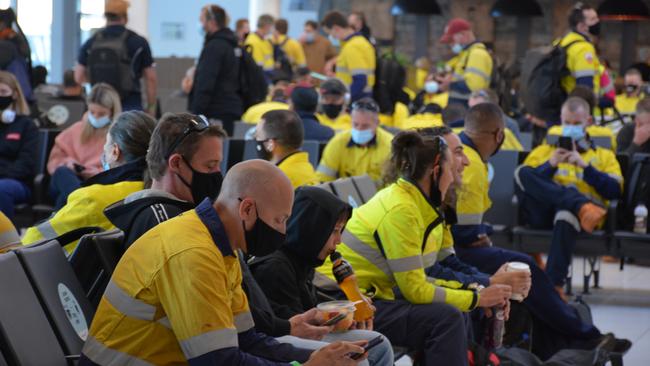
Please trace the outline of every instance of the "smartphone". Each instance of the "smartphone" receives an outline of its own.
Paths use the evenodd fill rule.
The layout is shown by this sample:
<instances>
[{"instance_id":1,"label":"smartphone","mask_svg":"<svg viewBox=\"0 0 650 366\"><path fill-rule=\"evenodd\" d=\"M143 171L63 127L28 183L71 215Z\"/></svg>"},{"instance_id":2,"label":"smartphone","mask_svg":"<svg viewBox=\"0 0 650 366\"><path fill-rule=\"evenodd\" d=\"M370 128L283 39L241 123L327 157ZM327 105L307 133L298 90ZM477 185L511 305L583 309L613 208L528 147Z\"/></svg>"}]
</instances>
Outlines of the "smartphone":
<instances>
[{"instance_id":1,"label":"smartphone","mask_svg":"<svg viewBox=\"0 0 650 366\"><path fill-rule=\"evenodd\" d=\"M323 326L333 326L347 317L347 314L345 313L341 313L336 316L330 319L323 324Z\"/></svg>"},{"instance_id":2,"label":"smartphone","mask_svg":"<svg viewBox=\"0 0 650 366\"><path fill-rule=\"evenodd\" d=\"M383 342L383 337L384 336L380 335L375 338L369 341L364 347L364 353L357 353L350 356L353 360L356 360L360 358L367 352L371 349Z\"/></svg>"},{"instance_id":3,"label":"smartphone","mask_svg":"<svg viewBox=\"0 0 650 366\"><path fill-rule=\"evenodd\" d=\"M574 150L574 146L572 138L567 136L561 136L558 138L558 142L557 147L570 151Z\"/></svg>"},{"instance_id":4,"label":"smartphone","mask_svg":"<svg viewBox=\"0 0 650 366\"><path fill-rule=\"evenodd\" d=\"M78 173L80 173L84 171L85 169L85 167L79 164L75 163L72 165L74 166L74 170Z\"/></svg>"}]
</instances>

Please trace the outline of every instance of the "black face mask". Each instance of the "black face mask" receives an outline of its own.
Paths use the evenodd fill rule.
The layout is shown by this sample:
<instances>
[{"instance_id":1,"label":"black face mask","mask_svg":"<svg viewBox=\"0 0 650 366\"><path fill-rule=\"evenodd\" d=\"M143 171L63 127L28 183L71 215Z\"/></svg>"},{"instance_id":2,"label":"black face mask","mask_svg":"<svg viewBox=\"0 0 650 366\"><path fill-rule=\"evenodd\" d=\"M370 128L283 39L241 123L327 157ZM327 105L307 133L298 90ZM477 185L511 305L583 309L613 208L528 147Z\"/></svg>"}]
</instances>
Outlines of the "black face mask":
<instances>
[{"instance_id":1,"label":"black face mask","mask_svg":"<svg viewBox=\"0 0 650 366\"><path fill-rule=\"evenodd\" d=\"M272 156L271 152L268 151L264 145L264 143L268 140L263 140L265 141L256 141L256 153L258 158L264 160L270 160Z\"/></svg>"},{"instance_id":2,"label":"black face mask","mask_svg":"<svg viewBox=\"0 0 650 366\"><path fill-rule=\"evenodd\" d=\"M640 86L634 85L626 85L625 88L627 94L632 94L636 92L639 87Z\"/></svg>"},{"instance_id":3,"label":"black face mask","mask_svg":"<svg viewBox=\"0 0 650 366\"><path fill-rule=\"evenodd\" d=\"M601 27L600 26L600 22L597 23L591 26L589 26L589 33L595 36L599 36L600 34Z\"/></svg>"},{"instance_id":4,"label":"black face mask","mask_svg":"<svg viewBox=\"0 0 650 366\"><path fill-rule=\"evenodd\" d=\"M192 181L190 185L180 174L176 174L180 179L191 191L194 204L198 205L203 199L208 198L212 201L218 196L222 185L223 178L221 172L209 173L205 173L197 171L190 165L184 157L183 160L185 162L192 172Z\"/></svg>"},{"instance_id":5,"label":"black face mask","mask_svg":"<svg viewBox=\"0 0 650 366\"><path fill-rule=\"evenodd\" d=\"M324 113L328 118L333 119L337 118L341 112L343 108L343 104L321 104L321 108Z\"/></svg>"},{"instance_id":6,"label":"black face mask","mask_svg":"<svg viewBox=\"0 0 650 366\"><path fill-rule=\"evenodd\" d=\"M11 96L0 96L0 110L4 110L8 108L13 102L13 97Z\"/></svg>"},{"instance_id":7,"label":"black face mask","mask_svg":"<svg viewBox=\"0 0 650 366\"><path fill-rule=\"evenodd\" d=\"M260 217L256 206L256 220L252 229L247 232L244 221L242 221L242 226L244 231L247 250L247 254L259 257L267 256L281 247L286 242L286 235L281 233L268 225ZM241 197L239 200L242 201Z\"/></svg>"}]
</instances>

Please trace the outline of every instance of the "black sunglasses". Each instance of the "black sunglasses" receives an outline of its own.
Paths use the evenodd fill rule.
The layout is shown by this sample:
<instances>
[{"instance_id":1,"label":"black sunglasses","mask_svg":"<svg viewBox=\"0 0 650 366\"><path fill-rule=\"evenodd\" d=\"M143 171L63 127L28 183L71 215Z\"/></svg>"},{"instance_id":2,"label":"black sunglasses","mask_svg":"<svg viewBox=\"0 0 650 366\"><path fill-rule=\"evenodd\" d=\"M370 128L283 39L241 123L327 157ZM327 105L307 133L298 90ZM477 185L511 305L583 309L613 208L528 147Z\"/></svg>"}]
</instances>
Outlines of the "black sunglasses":
<instances>
[{"instance_id":1,"label":"black sunglasses","mask_svg":"<svg viewBox=\"0 0 650 366\"><path fill-rule=\"evenodd\" d=\"M165 159L169 159L169 158L183 141L186 137L192 133L200 133L209 128L211 123L207 120L204 116L200 115L190 119L190 124L185 128L183 132L174 142L170 147L165 155Z\"/></svg>"},{"instance_id":2,"label":"black sunglasses","mask_svg":"<svg viewBox=\"0 0 650 366\"><path fill-rule=\"evenodd\" d=\"M353 103L351 107L352 111L359 110L368 111L376 113L379 113L379 106L373 101L357 101Z\"/></svg>"}]
</instances>

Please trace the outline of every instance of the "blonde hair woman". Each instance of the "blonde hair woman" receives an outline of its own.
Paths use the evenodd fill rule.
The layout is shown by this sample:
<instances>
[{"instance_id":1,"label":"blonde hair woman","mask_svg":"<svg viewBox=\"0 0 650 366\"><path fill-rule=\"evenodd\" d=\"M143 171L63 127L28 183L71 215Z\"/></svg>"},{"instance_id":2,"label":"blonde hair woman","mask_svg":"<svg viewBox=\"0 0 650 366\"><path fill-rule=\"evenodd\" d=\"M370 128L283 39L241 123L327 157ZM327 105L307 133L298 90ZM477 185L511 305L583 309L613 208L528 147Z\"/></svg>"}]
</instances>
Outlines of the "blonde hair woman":
<instances>
[{"instance_id":1,"label":"blonde hair woman","mask_svg":"<svg viewBox=\"0 0 650 366\"><path fill-rule=\"evenodd\" d=\"M30 112L22 90L15 77L9 72L0 71L0 205L0 209L9 219L13 218L14 210L14 205L28 202L31 196L31 186L34 176L38 144L38 129L32 120L28 117Z\"/></svg>"},{"instance_id":2,"label":"blonde hair woman","mask_svg":"<svg viewBox=\"0 0 650 366\"><path fill-rule=\"evenodd\" d=\"M58 135L48 161L47 168L51 176L50 187L50 195L55 201L55 209L61 208L65 204L68 195L80 186L82 181L102 171L101 157L106 139L106 134L113 119L120 113L122 109L119 95L109 84L99 83L93 87L87 99L88 110L84 115L81 121L76 122Z\"/></svg>"}]
</instances>

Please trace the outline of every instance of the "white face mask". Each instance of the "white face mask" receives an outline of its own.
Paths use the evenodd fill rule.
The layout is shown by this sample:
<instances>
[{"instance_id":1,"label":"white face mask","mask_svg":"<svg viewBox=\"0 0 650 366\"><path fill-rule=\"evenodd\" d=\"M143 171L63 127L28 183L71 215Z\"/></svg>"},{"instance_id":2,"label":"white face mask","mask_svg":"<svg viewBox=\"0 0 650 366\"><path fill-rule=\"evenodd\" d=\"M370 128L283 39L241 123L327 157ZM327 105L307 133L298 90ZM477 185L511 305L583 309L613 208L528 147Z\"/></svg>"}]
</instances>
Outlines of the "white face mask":
<instances>
[{"instance_id":1,"label":"white face mask","mask_svg":"<svg viewBox=\"0 0 650 366\"><path fill-rule=\"evenodd\" d=\"M2 123L7 124L13 123L15 121L16 113L14 110L10 109L5 109L2 113L1 117Z\"/></svg>"},{"instance_id":2,"label":"white face mask","mask_svg":"<svg viewBox=\"0 0 650 366\"><path fill-rule=\"evenodd\" d=\"M463 50L464 49L463 45L459 44L460 43L455 43L451 48L453 53L456 54L460 54Z\"/></svg>"},{"instance_id":3,"label":"white face mask","mask_svg":"<svg viewBox=\"0 0 650 366\"><path fill-rule=\"evenodd\" d=\"M433 80L429 81L427 81L424 86L425 92L429 94L434 94L438 92L439 90L439 83Z\"/></svg>"}]
</instances>

